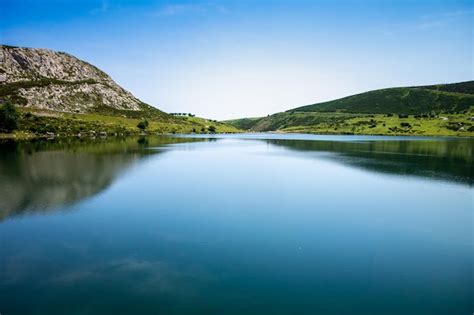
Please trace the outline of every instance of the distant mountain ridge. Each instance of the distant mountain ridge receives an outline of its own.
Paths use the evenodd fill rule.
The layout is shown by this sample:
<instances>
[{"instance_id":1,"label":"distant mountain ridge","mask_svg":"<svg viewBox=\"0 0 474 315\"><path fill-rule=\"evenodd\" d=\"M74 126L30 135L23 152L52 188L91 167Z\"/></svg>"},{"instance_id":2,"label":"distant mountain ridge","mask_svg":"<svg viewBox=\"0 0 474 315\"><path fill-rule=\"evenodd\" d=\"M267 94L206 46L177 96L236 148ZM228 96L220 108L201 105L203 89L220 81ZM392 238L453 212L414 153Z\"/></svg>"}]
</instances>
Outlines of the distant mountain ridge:
<instances>
[{"instance_id":1,"label":"distant mountain ridge","mask_svg":"<svg viewBox=\"0 0 474 315\"><path fill-rule=\"evenodd\" d=\"M32 108L75 113L108 112L124 111L131 112L139 112L144 111L155 116L169 117L170 116L144 103L120 86L108 75L96 67L69 54L62 52L58 52L47 49L27 48L0 45L0 104L9 100L16 105Z\"/></svg>"},{"instance_id":2,"label":"distant mountain ridge","mask_svg":"<svg viewBox=\"0 0 474 315\"><path fill-rule=\"evenodd\" d=\"M379 114L426 114L432 111L439 112L457 112L469 109L474 103L474 81L467 81L458 83L423 86L390 88L371 91L353 95L330 101L303 106L288 110L286 112L337 112L356 113Z\"/></svg>"}]
</instances>

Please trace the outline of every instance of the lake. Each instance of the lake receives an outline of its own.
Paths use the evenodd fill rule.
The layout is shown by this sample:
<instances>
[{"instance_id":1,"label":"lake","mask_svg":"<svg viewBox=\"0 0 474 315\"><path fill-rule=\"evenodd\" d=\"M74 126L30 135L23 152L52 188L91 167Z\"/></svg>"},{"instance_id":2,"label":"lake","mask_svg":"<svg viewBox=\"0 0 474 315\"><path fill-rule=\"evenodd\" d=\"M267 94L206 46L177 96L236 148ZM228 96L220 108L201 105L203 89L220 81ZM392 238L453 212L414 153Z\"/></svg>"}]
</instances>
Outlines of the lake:
<instances>
[{"instance_id":1,"label":"lake","mask_svg":"<svg viewBox=\"0 0 474 315\"><path fill-rule=\"evenodd\" d=\"M2 141L0 147L0 310L1 315L23 314L411 314L473 314L474 217L473 194L474 139L393 137L250 134L206 136L158 136L143 138L37 140L29 142Z\"/></svg>"}]
</instances>

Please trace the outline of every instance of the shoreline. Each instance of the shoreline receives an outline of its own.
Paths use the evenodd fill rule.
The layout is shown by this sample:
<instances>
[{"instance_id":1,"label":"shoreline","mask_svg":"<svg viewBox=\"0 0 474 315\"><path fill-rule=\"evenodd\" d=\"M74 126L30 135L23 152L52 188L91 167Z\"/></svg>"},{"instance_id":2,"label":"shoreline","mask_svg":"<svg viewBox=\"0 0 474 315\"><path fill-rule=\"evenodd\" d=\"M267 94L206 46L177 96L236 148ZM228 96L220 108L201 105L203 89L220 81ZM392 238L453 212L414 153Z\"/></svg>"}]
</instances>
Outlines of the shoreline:
<instances>
[{"instance_id":1,"label":"shoreline","mask_svg":"<svg viewBox=\"0 0 474 315\"><path fill-rule=\"evenodd\" d=\"M438 138L474 139L474 136L466 135L444 135L436 134L438 135L422 134L380 134L350 133L323 133L301 132L270 131L266 132L262 132L242 131L244 132L210 133L139 133L113 134L99 135L93 136L88 134L77 136L79 135L44 135L46 134L39 135L25 132L13 133L0 133L0 140L27 140L44 139L48 140L59 139L104 139L122 137L137 137L160 136L181 136L185 135L188 136L192 135L197 136L212 136L227 135L250 134L257 135L262 134L289 135L293 134L298 135L310 135L333 136L377 136L398 137L417 138L415 137Z\"/></svg>"}]
</instances>

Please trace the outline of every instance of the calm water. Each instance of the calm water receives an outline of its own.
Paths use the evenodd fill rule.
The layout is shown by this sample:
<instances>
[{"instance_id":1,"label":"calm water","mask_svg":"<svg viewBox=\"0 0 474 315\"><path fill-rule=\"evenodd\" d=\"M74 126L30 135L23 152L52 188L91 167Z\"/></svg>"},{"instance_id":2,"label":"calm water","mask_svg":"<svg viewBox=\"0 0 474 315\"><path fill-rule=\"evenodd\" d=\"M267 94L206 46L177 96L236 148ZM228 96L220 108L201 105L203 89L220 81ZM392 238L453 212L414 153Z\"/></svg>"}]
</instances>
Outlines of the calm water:
<instances>
[{"instance_id":1,"label":"calm water","mask_svg":"<svg viewBox=\"0 0 474 315\"><path fill-rule=\"evenodd\" d=\"M160 137L78 141L5 142L0 144L0 309L1 315L24 314L402 314L473 314L474 221L473 214L473 140L378 137L282 135L239 135L211 137Z\"/></svg>"}]
</instances>

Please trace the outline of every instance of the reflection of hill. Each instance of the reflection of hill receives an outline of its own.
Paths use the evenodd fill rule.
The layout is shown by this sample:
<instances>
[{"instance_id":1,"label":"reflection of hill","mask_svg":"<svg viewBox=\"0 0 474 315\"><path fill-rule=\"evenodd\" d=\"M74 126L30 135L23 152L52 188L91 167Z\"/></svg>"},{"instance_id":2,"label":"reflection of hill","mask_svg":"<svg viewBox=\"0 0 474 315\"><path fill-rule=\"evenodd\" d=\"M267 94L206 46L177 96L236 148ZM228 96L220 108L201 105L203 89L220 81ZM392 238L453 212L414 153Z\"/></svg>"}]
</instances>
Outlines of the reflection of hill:
<instances>
[{"instance_id":1,"label":"reflection of hill","mask_svg":"<svg viewBox=\"0 0 474 315\"><path fill-rule=\"evenodd\" d=\"M431 141L427 140L413 141L373 141L355 142L333 141L303 141L281 140L267 140L268 143L294 150L310 152L326 152L336 154L327 156L332 159L354 167L359 167L371 171L403 175L410 175L460 183L472 185L474 181L473 167L474 163L473 153L474 139L457 139L448 141Z\"/></svg>"},{"instance_id":2,"label":"reflection of hill","mask_svg":"<svg viewBox=\"0 0 474 315\"><path fill-rule=\"evenodd\" d=\"M117 177L121 173L134 163L147 155L165 152L161 150L148 150L147 147L180 142L198 141L191 139L164 137L152 137L144 139L134 138L89 141L67 140L24 142L8 142L0 143L0 150L2 154L0 158L0 209L0 219L10 216L31 212L47 212L66 205L71 205L105 190Z\"/></svg>"}]
</instances>

